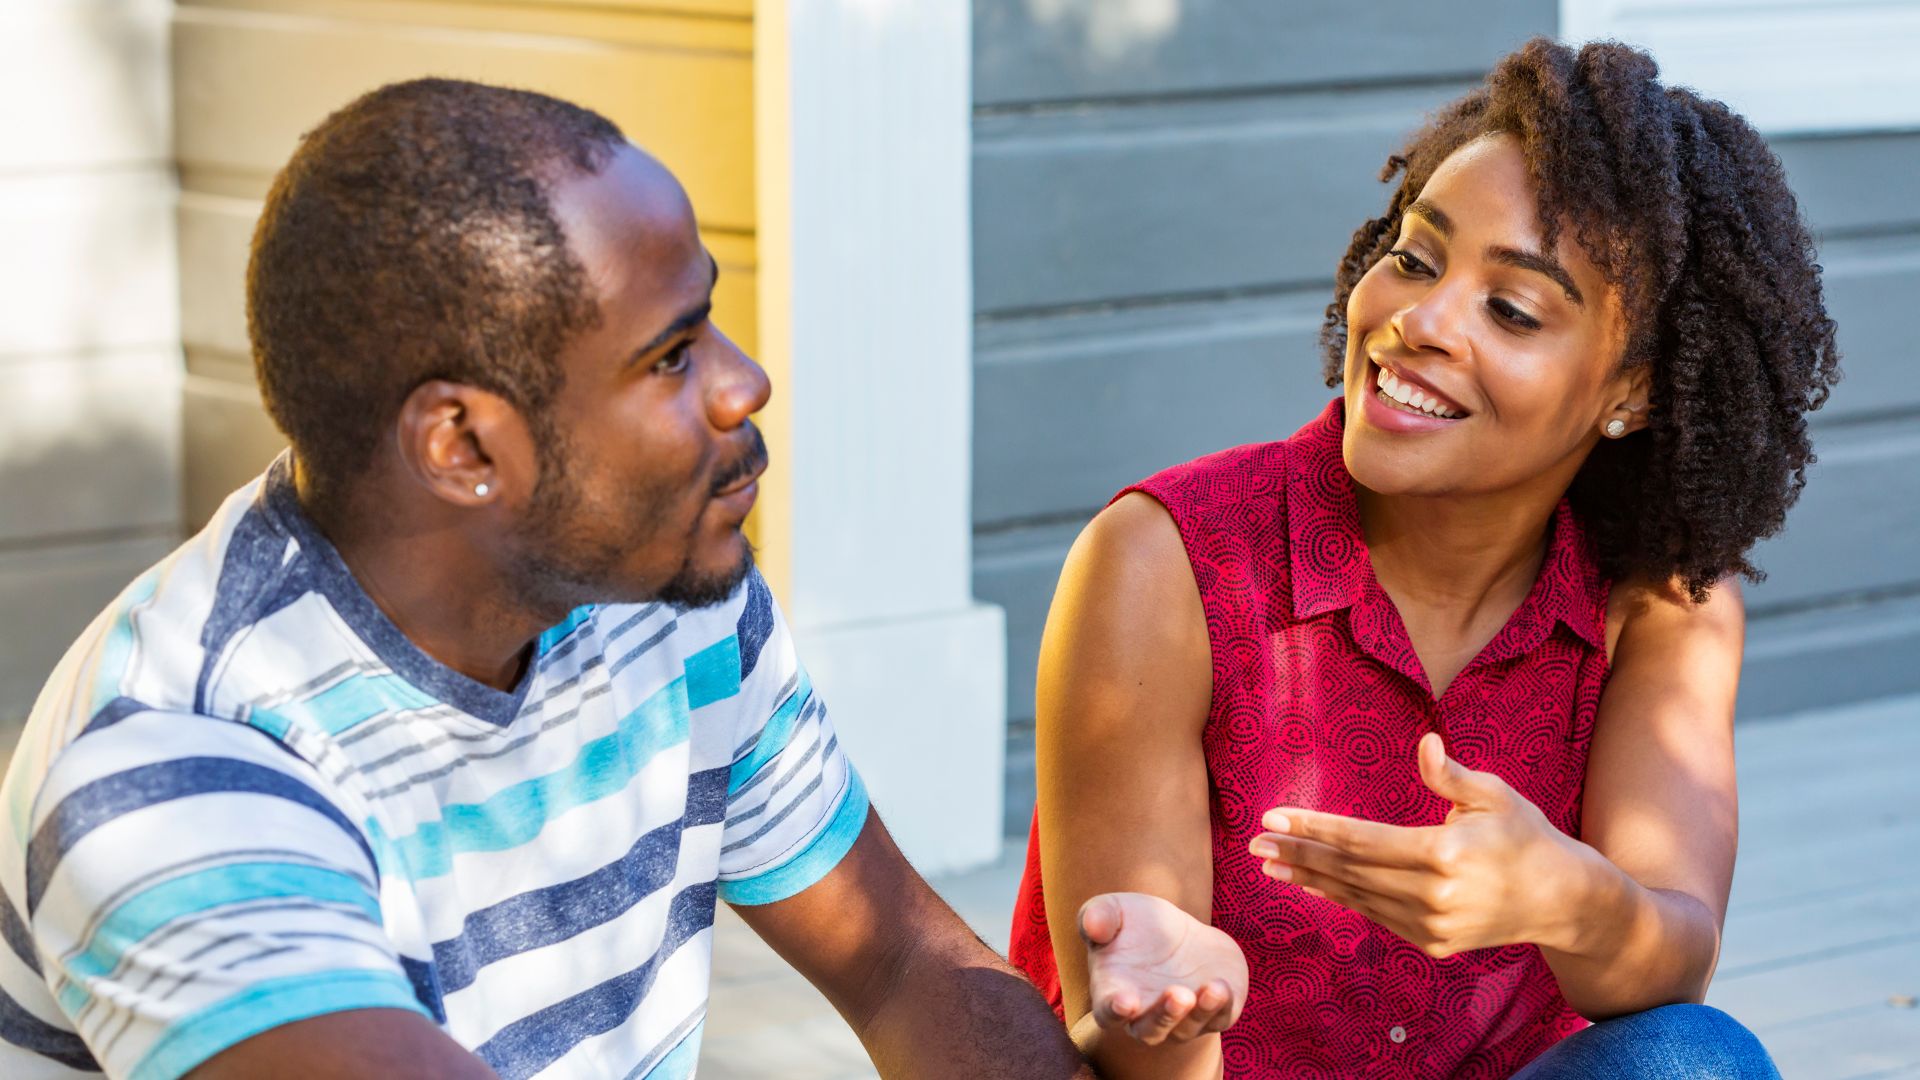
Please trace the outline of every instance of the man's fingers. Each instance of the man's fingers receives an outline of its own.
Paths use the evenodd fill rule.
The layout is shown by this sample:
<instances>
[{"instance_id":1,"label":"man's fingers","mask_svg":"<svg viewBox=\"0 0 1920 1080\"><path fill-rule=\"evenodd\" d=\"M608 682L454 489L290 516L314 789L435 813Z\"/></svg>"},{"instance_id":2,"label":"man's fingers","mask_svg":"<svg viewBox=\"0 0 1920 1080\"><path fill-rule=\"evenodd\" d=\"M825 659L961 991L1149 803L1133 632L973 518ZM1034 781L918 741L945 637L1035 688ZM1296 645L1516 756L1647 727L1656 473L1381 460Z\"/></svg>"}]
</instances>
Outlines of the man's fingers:
<instances>
[{"instance_id":1,"label":"man's fingers","mask_svg":"<svg viewBox=\"0 0 1920 1080\"><path fill-rule=\"evenodd\" d=\"M1391 866L1417 866L1424 847L1426 829L1386 825L1344 816L1282 806L1268 811L1261 821L1270 834L1263 834L1252 842L1256 845L1280 836L1309 840L1337 849L1365 862ZM1254 854L1259 857L1262 853L1255 847Z\"/></svg>"},{"instance_id":2,"label":"man's fingers","mask_svg":"<svg viewBox=\"0 0 1920 1080\"><path fill-rule=\"evenodd\" d=\"M1079 914L1079 930L1084 940L1090 945L1096 948L1110 943L1119 932L1123 923L1123 910L1119 899L1111 894L1103 894L1090 898L1081 908Z\"/></svg>"}]
</instances>

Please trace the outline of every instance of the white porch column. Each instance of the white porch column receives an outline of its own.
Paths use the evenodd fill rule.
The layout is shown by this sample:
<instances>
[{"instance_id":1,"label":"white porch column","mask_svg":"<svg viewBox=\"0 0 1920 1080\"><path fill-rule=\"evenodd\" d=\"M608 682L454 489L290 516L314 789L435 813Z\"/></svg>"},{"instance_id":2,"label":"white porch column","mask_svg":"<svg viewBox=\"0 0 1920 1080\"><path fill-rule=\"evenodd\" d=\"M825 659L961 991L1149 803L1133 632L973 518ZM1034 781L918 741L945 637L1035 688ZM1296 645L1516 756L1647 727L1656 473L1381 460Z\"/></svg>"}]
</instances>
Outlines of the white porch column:
<instances>
[{"instance_id":1,"label":"white porch column","mask_svg":"<svg viewBox=\"0 0 1920 1080\"><path fill-rule=\"evenodd\" d=\"M918 0L761 0L754 10L761 352L774 379L776 402L766 424L776 461L758 529L770 575L797 630L804 658L879 809L906 852L924 872L990 861L1000 846L1004 733L1004 630L1001 609L973 602L970 577L971 308L969 222L970 122L970 5Z\"/></svg>"}]
</instances>

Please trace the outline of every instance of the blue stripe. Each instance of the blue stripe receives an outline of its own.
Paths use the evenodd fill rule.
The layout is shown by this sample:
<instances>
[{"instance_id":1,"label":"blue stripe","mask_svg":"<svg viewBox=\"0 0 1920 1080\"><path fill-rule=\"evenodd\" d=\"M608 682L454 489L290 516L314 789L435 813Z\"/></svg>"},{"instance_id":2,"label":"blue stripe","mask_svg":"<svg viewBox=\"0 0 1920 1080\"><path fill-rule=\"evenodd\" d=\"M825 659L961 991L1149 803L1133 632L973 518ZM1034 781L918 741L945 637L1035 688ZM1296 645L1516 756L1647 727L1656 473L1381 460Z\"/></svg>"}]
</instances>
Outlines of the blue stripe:
<instances>
[{"instance_id":1,"label":"blue stripe","mask_svg":"<svg viewBox=\"0 0 1920 1080\"><path fill-rule=\"evenodd\" d=\"M535 839L550 819L623 790L658 753L688 741L689 719L686 678L668 684L622 719L614 732L583 745L573 762L561 770L515 784L478 803L451 804L443 808L441 820L423 823L415 832L383 843L383 856L415 882L450 872L455 854L505 850Z\"/></svg>"},{"instance_id":2,"label":"blue stripe","mask_svg":"<svg viewBox=\"0 0 1920 1080\"><path fill-rule=\"evenodd\" d=\"M848 789L830 823L805 849L784 864L755 876L720 883L720 896L730 904L751 905L771 903L796 895L817 882L840 863L862 832L868 815L869 799L859 774L848 764Z\"/></svg>"},{"instance_id":3,"label":"blue stripe","mask_svg":"<svg viewBox=\"0 0 1920 1080\"><path fill-rule=\"evenodd\" d=\"M686 942L712 926L715 907L715 886L709 882L689 886L675 897L667 915L662 944L652 957L639 967L507 1025L474 1051L506 1080L516 1080L533 1075L559 1059L580 1042L616 1028L627 1021L642 1002L658 976L659 966Z\"/></svg>"},{"instance_id":4,"label":"blue stripe","mask_svg":"<svg viewBox=\"0 0 1920 1080\"><path fill-rule=\"evenodd\" d=\"M358 879L337 870L287 862L251 862L222 865L176 877L134 894L107 914L89 941L82 941L83 951L60 965L68 983L59 993L60 1007L70 1015L77 1015L89 998L85 982L116 970L125 952L175 920L203 911L242 902L283 897L298 897L318 902L356 905L376 925L382 921L378 901Z\"/></svg>"},{"instance_id":5,"label":"blue stripe","mask_svg":"<svg viewBox=\"0 0 1920 1080\"><path fill-rule=\"evenodd\" d=\"M255 725L279 737L290 724L298 724L333 735L339 735L369 720L395 712L422 709L439 703L396 674L352 676L306 700L286 703L271 710L255 710L261 716Z\"/></svg>"},{"instance_id":6,"label":"blue stripe","mask_svg":"<svg viewBox=\"0 0 1920 1080\"><path fill-rule=\"evenodd\" d=\"M35 1053L78 1071L97 1072L101 1069L78 1034L50 1025L31 1013L0 987L0 1040Z\"/></svg>"},{"instance_id":7,"label":"blue stripe","mask_svg":"<svg viewBox=\"0 0 1920 1080\"><path fill-rule=\"evenodd\" d=\"M6 890L0 885L0 936L19 959L37 975L41 973L41 968L30 933Z\"/></svg>"},{"instance_id":8,"label":"blue stripe","mask_svg":"<svg viewBox=\"0 0 1920 1080\"><path fill-rule=\"evenodd\" d=\"M669 1053L647 1072L645 1080L686 1080L694 1075L704 1031L704 1022L698 1025Z\"/></svg>"},{"instance_id":9,"label":"blue stripe","mask_svg":"<svg viewBox=\"0 0 1920 1080\"><path fill-rule=\"evenodd\" d=\"M739 640L740 664L740 680L743 684L756 667L760 653L771 636L774 628L772 595L761 574L756 570L749 575L747 599L736 627L736 636Z\"/></svg>"},{"instance_id":10,"label":"blue stripe","mask_svg":"<svg viewBox=\"0 0 1920 1080\"><path fill-rule=\"evenodd\" d=\"M211 610L202 625L199 642L203 651L203 663L196 679L193 712L206 713L211 680L229 642L241 630L286 607L311 589L305 574L293 573L283 562L290 538L275 526L258 502L246 511L227 538L220 573L215 585Z\"/></svg>"},{"instance_id":11,"label":"blue stripe","mask_svg":"<svg viewBox=\"0 0 1920 1080\"><path fill-rule=\"evenodd\" d=\"M444 1027L447 1021L442 990L435 964L431 961L422 961L402 954L399 958L406 976L413 987L416 998L435 1020Z\"/></svg>"},{"instance_id":12,"label":"blue stripe","mask_svg":"<svg viewBox=\"0 0 1920 1080\"><path fill-rule=\"evenodd\" d=\"M132 716L154 710L152 706L132 698L119 695L96 710L82 729L82 736L104 729Z\"/></svg>"},{"instance_id":13,"label":"blue stripe","mask_svg":"<svg viewBox=\"0 0 1920 1080\"><path fill-rule=\"evenodd\" d=\"M620 858L584 876L561 884L524 893L467 916L459 936L432 945L439 986L448 994L472 985L480 968L514 955L562 942L590 928L611 921L671 883L679 863L681 836L685 830L722 821L725 805L725 770L718 769L690 776L686 817L651 830Z\"/></svg>"},{"instance_id":14,"label":"blue stripe","mask_svg":"<svg viewBox=\"0 0 1920 1080\"><path fill-rule=\"evenodd\" d=\"M405 979L389 971L353 969L313 973L262 981L218 1003L201 1010L172 1025L132 1068L130 1080L175 1080L218 1053L254 1035L285 1024L333 1012L366 1008L397 1008L425 1014Z\"/></svg>"},{"instance_id":15,"label":"blue stripe","mask_svg":"<svg viewBox=\"0 0 1920 1080\"><path fill-rule=\"evenodd\" d=\"M225 757L195 756L164 761L125 770L84 785L63 799L45 818L27 848L27 916L30 921L53 874L63 857L89 833L122 815L181 798L216 793L243 793L277 797L309 808L346 832L367 856L370 866L376 861L366 839L348 818L309 786L284 773L250 762Z\"/></svg>"},{"instance_id":16,"label":"blue stripe","mask_svg":"<svg viewBox=\"0 0 1920 1080\"><path fill-rule=\"evenodd\" d=\"M768 762L783 750L792 737L795 725L807 700L812 696L813 690L805 669L800 669L794 690L767 721L751 752L732 766L729 787L730 792L738 791Z\"/></svg>"},{"instance_id":17,"label":"blue stripe","mask_svg":"<svg viewBox=\"0 0 1920 1080\"><path fill-rule=\"evenodd\" d=\"M596 605L589 604L574 609L558 624L543 632L538 639L536 649L536 656L544 657L578 628L592 619L598 609Z\"/></svg>"},{"instance_id":18,"label":"blue stripe","mask_svg":"<svg viewBox=\"0 0 1920 1080\"><path fill-rule=\"evenodd\" d=\"M740 689L741 656L737 636L730 636L689 656L684 663L690 709L697 709L737 695Z\"/></svg>"}]
</instances>

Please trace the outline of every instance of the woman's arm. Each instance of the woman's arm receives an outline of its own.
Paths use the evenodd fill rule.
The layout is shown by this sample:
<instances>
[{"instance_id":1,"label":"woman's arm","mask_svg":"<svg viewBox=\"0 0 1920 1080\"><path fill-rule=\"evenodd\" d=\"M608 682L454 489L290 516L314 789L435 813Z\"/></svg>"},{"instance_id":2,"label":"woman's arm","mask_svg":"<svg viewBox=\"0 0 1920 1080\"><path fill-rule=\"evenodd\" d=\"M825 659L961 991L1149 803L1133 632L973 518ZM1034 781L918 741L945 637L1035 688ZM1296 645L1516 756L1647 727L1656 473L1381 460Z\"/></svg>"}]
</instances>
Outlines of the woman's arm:
<instances>
[{"instance_id":1,"label":"woman's arm","mask_svg":"<svg viewBox=\"0 0 1920 1080\"><path fill-rule=\"evenodd\" d=\"M1222 964L1240 963L1239 992L1244 995L1244 962L1230 939L1209 925L1212 877L1207 775L1200 741L1211 697L1211 651L1199 595L1175 524L1160 503L1137 493L1115 502L1087 527L1068 556L1049 614L1037 675L1038 815L1046 904L1069 1026L1108 1080L1212 1078L1222 1069L1218 1034L1195 1029L1223 1027L1232 1010L1198 1026L1188 1020L1197 997L1217 1005L1221 991L1213 977ZM1155 994L1151 979L1128 984L1128 967L1153 975L1184 969L1202 972L1198 983ZM1142 893L1150 897L1105 897L1110 893ZM1167 951L1185 951L1192 965Z\"/></svg>"},{"instance_id":2,"label":"woman's arm","mask_svg":"<svg viewBox=\"0 0 1920 1080\"><path fill-rule=\"evenodd\" d=\"M1717 960L1737 842L1733 716L1744 637L1744 607L1739 583L1729 578L1697 607L1671 586L1622 588L1610 621L1619 625L1613 668L1597 719L1583 800L1582 839L1607 859L1587 883L1581 932L1559 948L1542 948L1571 1004L1592 1019L1703 998Z\"/></svg>"},{"instance_id":3,"label":"woman's arm","mask_svg":"<svg viewBox=\"0 0 1920 1080\"><path fill-rule=\"evenodd\" d=\"M1268 829L1249 845L1268 873L1356 910L1439 958L1475 948L1525 943L1539 945L1569 1002L1586 1017L1598 1019L1703 997L1715 962L1731 877L1736 836L1732 719L1745 618L1737 584L1726 582L1701 606L1664 587L1622 589L1608 618L1615 662L1597 719L1584 789L1582 839L1562 835L1535 806L1493 774L1470 770L1445 756L1438 734L1422 737L1418 765L1424 783L1454 805L1444 824L1425 828L1397 827L1296 808L1277 807L1263 819Z\"/></svg>"}]
</instances>

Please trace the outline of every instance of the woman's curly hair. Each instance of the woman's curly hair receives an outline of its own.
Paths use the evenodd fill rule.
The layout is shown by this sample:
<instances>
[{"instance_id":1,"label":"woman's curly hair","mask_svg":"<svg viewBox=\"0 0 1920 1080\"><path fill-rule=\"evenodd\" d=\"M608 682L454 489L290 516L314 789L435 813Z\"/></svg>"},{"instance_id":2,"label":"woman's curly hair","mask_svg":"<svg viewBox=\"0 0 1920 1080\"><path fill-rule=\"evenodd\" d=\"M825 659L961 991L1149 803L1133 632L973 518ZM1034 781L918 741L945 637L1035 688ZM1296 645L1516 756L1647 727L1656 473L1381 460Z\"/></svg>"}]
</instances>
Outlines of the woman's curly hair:
<instances>
[{"instance_id":1,"label":"woman's curly hair","mask_svg":"<svg viewBox=\"0 0 1920 1080\"><path fill-rule=\"evenodd\" d=\"M1339 383L1345 360L1347 301L1356 283L1392 247L1405 210L1441 162L1468 141L1494 132L1517 136L1538 194L1538 210L1549 249L1567 225L1606 279L1621 289L1629 325L1624 365L1653 365L1647 431L1597 445L1568 492L1609 578L1679 579L1699 601L1714 582L1735 571L1756 582L1764 576L1746 557L1755 541L1779 531L1813 461L1805 414L1822 406L1839 375L1834 323L1827 317L1813 242L1775 156L1755 130L1721 103L1657 82L1657 64L1644 52L1616 43L1592 43L1578 50L1538 37L1501 61L1482 86L1436 113L1386 165L1380 180L1401 179L1384 216L1363 223L1341 261L1320 336L1328 386Z\"/></svg>"}]
</instances>

